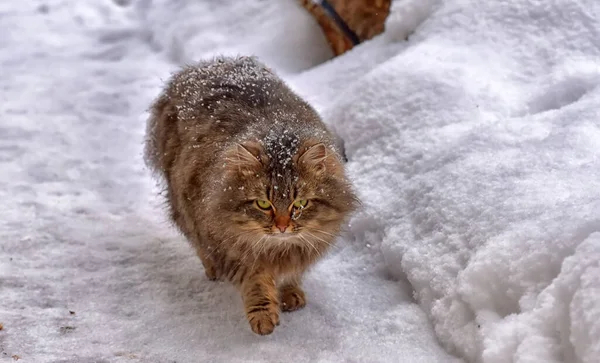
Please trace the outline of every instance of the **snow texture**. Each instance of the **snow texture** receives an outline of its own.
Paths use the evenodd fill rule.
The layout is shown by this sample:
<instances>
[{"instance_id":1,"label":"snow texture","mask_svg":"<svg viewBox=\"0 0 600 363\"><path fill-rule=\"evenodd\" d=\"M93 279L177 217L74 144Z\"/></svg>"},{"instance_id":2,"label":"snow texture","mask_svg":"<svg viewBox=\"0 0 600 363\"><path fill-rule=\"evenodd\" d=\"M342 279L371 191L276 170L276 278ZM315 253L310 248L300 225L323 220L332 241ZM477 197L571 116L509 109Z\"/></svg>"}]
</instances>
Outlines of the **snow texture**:
<instances>
[{"instance_id":1,"label":"snow texture","mask_svg":"<svg viewBox=\"0 0 600 363\"><path fill-rule=\"evenodd\" d=\"M408 47L346 88L325 114L345 141L350 167L367 206L353 222L355 237L381 247L389 272L398 279L407 278L416 291L416 298L433 322L438 338L449 351L472 361L497 362L598 362L600 355L600 217L600 87L600 3L593 1L572 2L506 1L447 1L437 8L410 39ZM400 10L391 20L403 21Z\"/></svg>"},{"instance_id":2,"label":"snow texture","mask_svg":"<svg viewBox=\"0 0 600 363\"><path fill-rule=\"evenodd\" d=\"M313 20L294 1L100 0L50 0L0 3L0 279L0 360L31 362L357 362L597 362L600 355L600 51L600 3L595 0L445 0L394 0L385 33L334 60ZM146 110L175 67L218 54L253 54L272 67L321 112L330 126L344 139L349 171L364 203L335 250L307 275L305 286L309 301L306 309L284 316L273 335L260 337L251 333L242 311L239 294L227 284L208 282L193 251L167 221L162 203L142 160Z\"/></svg>"}]
</instances>

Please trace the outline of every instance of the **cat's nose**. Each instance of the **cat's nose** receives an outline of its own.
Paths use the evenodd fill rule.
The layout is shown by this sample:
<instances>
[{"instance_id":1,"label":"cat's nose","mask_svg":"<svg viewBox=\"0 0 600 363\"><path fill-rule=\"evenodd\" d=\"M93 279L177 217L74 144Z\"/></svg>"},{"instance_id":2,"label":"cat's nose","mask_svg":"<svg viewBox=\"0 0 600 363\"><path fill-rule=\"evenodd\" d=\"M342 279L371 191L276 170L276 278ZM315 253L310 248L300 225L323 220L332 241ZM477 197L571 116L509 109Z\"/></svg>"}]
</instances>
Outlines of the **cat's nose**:
<instances>
[{"instance_id":1,"label":"cat's nose","mask_svg":"<svg viewBox=\"0 0 600 363\"><path fill-rule=\"evenodd\" d=\"M275 219L275 224L277 228L278 229L279 229L281 233L285 233L289 225L290 221L290 216L284 215L282 216L277 216Z\"/></svg>"}]
</instances>

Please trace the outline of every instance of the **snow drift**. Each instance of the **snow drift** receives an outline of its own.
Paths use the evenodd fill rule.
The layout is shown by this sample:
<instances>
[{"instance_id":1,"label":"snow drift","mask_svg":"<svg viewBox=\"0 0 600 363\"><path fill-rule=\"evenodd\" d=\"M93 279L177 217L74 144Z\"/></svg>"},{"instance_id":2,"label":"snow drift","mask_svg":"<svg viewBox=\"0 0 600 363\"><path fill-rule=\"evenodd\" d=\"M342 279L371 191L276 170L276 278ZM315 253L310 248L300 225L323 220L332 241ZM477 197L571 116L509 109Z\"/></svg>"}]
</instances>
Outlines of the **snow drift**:
<instances>
[{"instance_id":1,"label":"snow drift","mask_svg":"<svg viewBox=\"0 0 600 363\"><path fill-rule=\"evenodd\" d=\"M353 222L357 236L368 230L385 230L383 239L370 241L381 246L389 270L398 277L406 277L414 288L416 298L434 323L436 334L445 347L471 361L500 362L594 362L600 357L600 108L600 4L596 2L482 1L447 1L440 5L412 37L407 48L356 81L327 109L325 114L345 141L351 169L367 207ZM390 20L402 22L402 17Z\"/></svg>"}]
</instances>

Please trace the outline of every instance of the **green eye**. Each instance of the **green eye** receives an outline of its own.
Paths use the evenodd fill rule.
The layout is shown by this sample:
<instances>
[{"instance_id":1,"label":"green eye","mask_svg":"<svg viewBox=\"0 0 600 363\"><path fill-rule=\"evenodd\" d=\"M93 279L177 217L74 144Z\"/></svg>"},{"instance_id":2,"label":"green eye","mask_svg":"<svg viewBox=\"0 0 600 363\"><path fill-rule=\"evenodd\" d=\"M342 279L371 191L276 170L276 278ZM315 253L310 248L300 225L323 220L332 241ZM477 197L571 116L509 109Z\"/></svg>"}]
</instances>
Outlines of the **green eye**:
<instances>
[{"instance_id":1,"label":"green eye","mask_svg":"<svg viewBox=\"0 0 600 363\"><path fill-rule=\"evenodd\" d=\"M293 205L297 208L303 208L307 205L308 201L304 199L299 199L301 200L296 200Z\"/></svg>"},{"instance_id":2,"label":"green eye","mask_svg":"<svg viewBox=\"0 0 600 363\"><path fill-rule=\"evenodd\" d=\"M264 209L265 210L271 208L271 203L269 201L265 200L257 200L256 203L260 209Z\"/></svg>"}]
</instances>

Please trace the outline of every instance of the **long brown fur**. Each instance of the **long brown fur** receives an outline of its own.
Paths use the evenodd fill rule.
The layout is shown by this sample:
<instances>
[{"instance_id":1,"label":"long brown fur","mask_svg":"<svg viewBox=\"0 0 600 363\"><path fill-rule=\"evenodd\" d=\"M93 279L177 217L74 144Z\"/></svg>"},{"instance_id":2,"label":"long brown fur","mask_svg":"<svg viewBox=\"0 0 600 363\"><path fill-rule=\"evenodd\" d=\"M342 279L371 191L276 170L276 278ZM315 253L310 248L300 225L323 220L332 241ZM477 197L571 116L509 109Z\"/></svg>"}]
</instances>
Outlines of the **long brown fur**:
<instances>
[{"instance_id":1,"label":"long brown fur","mask_svg":"<svg viewBox=\"0 0 600 363\"><path fill-rule=\"evenodd\" d=\"M302 274L330 248L344 222L357 205L357 199L345 174L340 154L332 135L312 108L292 91L267 67L253 57L221 58L184 68L174 75L151 108L146 146L146 162L165 182L167 200L173 221L194 247L204 266L207 278L228 280L240 288L249 325L256 334L270 334L279 322L279 312L300 309L307 303L301 285ZM256 200L266 200L272 205L267 209L261 209ZM303 200L308 201L304 207L295 205Z\"/></svg>"}]
</instances>

